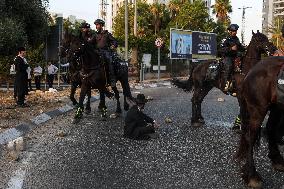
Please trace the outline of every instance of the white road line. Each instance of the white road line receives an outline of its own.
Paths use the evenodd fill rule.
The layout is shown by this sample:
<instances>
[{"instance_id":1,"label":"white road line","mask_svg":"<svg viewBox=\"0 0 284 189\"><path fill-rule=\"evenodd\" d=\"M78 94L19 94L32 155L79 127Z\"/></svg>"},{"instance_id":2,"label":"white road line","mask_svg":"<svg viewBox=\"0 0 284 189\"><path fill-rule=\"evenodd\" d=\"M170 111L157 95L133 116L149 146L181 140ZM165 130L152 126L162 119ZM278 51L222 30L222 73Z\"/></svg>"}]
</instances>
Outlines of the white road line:
<instances>
[{"instance_id":1,"label":"white road line","mask_svg":"<svg viewBox=\"0 0 284 189\"><path fill-rule=\"evenodd\" d=\"M10 179L8 183L8 185L7 189L22 189L26 173L26 169L29 162L31 158L34 153L30 152L27 155L26 159L23 160L22 165L20 165L20 168L14 172L14 174Z\"/></svg>"}]
</instances>

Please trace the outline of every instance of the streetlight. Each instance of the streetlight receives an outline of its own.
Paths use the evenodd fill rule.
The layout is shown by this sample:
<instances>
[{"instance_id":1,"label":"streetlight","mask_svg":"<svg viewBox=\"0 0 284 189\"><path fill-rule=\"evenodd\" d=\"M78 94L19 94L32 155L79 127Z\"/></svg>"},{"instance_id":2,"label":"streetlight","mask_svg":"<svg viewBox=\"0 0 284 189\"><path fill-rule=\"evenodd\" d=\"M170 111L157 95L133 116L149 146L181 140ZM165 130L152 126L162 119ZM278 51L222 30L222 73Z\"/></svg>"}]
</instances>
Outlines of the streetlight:
<instances>
[{"instance_id":1,"label":"streetlight","mask_svg":"<svg viewBox=\"0 0 284 189\"><path fill-rule=\"evenodd\" d=\"M125 0L125 61L128 61L128 0Z\"/></svg>"}]
</instances>

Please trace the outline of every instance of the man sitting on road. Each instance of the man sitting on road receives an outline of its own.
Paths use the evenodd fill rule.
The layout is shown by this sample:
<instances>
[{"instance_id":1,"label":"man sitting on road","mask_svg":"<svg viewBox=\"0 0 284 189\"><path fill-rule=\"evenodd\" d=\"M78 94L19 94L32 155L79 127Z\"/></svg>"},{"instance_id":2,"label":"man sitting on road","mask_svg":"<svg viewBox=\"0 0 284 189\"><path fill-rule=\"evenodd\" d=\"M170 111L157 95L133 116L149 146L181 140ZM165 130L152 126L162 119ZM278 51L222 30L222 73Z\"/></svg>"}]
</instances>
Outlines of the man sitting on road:
<instances>
[{"instance_id":1,"label":"man sitting on road","mask_svg":"<svg viewBox=\"0 0 284 189\"><path fill-rule=\"evenodd\" d=\"M147 101L145 98L144 94L138 94L136 100L135 98L136 104L137 105L132 106L128 112L125 118L124 135L124 136L132 139L141 140L147 140L151 138L156 138L151 134L155 133L155 129L159 127L159 126L155 121L155 120L151 118L141 111L144 109L145 104Z\"/></svg>"}]
</instances>

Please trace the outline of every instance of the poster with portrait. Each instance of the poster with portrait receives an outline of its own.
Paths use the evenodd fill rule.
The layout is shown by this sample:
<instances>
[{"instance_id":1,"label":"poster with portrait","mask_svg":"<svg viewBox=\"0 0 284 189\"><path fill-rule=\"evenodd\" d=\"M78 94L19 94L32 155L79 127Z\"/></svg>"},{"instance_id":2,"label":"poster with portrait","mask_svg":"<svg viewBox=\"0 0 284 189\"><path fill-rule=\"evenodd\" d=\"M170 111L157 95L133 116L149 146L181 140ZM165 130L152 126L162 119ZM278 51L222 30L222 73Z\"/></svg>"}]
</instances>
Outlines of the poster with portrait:
<instances>
[{"instance_id":1,"label":"poster with portrait","mask_svg":"<svg viewBox=\"0 0 284 189\"><path fill-rule=\"evenodd\" d=\"M170 58L173 59L191 59L192 57L192 32L188 30L183 30L171 28L170 37Z\"/></svg>"}]
</instances>

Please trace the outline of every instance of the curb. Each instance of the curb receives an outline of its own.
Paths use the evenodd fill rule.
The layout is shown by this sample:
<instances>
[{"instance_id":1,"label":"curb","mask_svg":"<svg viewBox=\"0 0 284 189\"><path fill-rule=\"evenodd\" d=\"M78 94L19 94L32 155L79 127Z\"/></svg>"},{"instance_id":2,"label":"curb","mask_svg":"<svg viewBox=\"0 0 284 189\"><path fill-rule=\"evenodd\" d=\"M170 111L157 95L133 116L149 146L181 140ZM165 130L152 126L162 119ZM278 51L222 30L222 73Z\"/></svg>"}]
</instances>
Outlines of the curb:
<instances>
[{"instance_id":1,"label":"curb","mask_svg":"<svg viewBox=\"0 0 284 189\"><path fill-rule=\"evenodd\" d=\"M65 104L65 105L54 110L52 110L48 112L43 113L29 120L32 122L28 123L22 123L13 128L7 130L2 133L0 133L0 145L4 145L26 134L33 129L37 127L42 125L42 123L44 123L58 116L68 112L74 109L75 108L67 104ZM93 101L94 102L99 99L99 96L92 96L90 100L92 104Z\"/></svg>"},{"instance_id":2,"label":"curb","mask_svg":"<svg viewBox=\"0 0 284 189\"><path fill-rule=\"evenodd\" d=\"M70 104L65 104L65 105L54 110L52 110L48 112L43 113L31 119L30 118L30 123L22 123L13 128L11 128L1 133L0 134L0 145L4 145L26 134L33 129L40 126L44 123L58 116L68 112L74 109L74 107L69 105ZM136 90L140 90L146 88L153 88L164 87L168 86L168 87L172 86L170 82L168 81L159 81L161 82L157 82L137 84L134 86L130 86L133 91L133 93L137 93ZM96 101L99 100L99 96L92 96L90 100L92 102L91 103Z\"/></svg>"}]
</instances>

